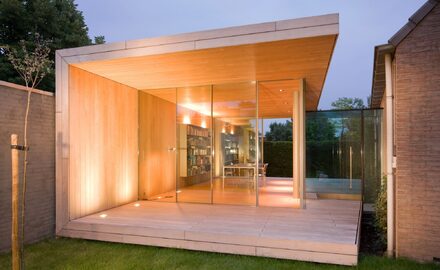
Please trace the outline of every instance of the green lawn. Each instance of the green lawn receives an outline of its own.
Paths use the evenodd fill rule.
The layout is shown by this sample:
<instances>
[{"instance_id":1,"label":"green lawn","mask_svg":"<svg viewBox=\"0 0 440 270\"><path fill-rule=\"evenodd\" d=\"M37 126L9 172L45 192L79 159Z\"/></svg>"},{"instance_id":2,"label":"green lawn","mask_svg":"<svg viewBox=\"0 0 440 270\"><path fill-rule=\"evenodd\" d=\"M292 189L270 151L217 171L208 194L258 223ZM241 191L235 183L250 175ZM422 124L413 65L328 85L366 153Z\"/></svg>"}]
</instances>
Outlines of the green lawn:
<instances>
[{"instance_id":1,"label":"green lawn","mask_svg":"<svg viewBox=\"0 0 440 270\"><path fill-rule=\"evenodd\" d=\"M273 259L245 256L220 254L173 249L110 243L71 239L48 240L26 247L26 269L168 269L220 269L224 270L229 269L293 269L297 270L304 269L351 269L347 267ZM415 262L401 259L395 260L371 256L365 256L360 259L359 265L352 269L439 269L439 265L431 264L419 264ZM0 269L10 269L10 253L2 253L0 257Z\"/></svg>"}]
</instances>

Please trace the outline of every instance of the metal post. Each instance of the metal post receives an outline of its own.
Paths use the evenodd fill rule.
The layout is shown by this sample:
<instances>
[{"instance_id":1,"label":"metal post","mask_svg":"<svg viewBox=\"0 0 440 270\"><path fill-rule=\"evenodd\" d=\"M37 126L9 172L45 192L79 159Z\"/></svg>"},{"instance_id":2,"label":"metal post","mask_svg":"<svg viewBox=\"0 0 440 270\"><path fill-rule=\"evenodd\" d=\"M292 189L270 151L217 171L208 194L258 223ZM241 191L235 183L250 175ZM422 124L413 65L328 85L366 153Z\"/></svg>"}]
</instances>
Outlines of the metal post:
<instances>
[{"instance_id":1,"label":"metal post","mask_svg":"<svg viewBox=\"0 0 440 270\"><path fill-rule=\"evenodd\" d=\"M211 125L211 143L210 141L211 147L211 169L210 175L211 195L211 204L213 204L214 203L213 198L213 193L214 195L213 188L213 179L214 175L213 171L214 167L214 148L215 150L214 143L214 138L215 132L214 127L213 108L213 85L211 85L210 96L211 94L211 113L210 117Z\"/></svg>"},{"instance_id":2,"label":"metal post","mask_svg":"<svg viewBox=\"0 0 440 270\"><path fill-rule=\"evenodd\" d=\"M349 151L349 158L350 156L349 160L350 164L349 162L350 166L350 173L349 180L350 178L349 187L350 191L352 188L352 159L353 155L352 146L350 146Z\"/></svg>"},{"instance_id":3,"label":"metal post","mask_svg":"<svg viewBox=\"0 0 440 270\"><path fill-rule=\"evenodd\" d=\"M256 173L254 174L256 178L255 181L256 202L256 206L259 206L259 182L258 178L259 166L259 123L258 119L259 115L259 105L258 107L259 99L259 83L260 82L256 81L256 160Z\"/></svg>"}]
</instances>

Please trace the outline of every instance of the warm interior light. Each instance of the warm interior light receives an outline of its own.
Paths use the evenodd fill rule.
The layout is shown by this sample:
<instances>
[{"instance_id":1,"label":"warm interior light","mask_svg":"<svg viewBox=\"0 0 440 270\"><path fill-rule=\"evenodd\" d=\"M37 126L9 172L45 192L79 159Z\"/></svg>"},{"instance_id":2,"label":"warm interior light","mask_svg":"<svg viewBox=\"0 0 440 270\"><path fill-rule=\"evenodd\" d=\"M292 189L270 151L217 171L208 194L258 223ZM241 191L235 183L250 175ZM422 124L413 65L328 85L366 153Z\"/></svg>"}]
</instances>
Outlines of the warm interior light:
<instances>
[{"instance_id":1,"label":"warm interior light","mask_svg":"<svg viewBox=\"0 0 440 270\"><path fill-rule=\"evenodd\" d=\"M281 89L278 91L282 92L285 90Z\"/></svg>"},{"instance_id":2,"label":"warm interior light","mask_svg":"<svg viewBox=\"0 0 440 270\"><path fill-rule=\"evenodd\" d=\"M107 216L108 215L104 213L100 215L99 214L100 218L106 218Z\"/></svg>"},{"instance_id":3,"label":"warm interior light","mask_svg":"<svg viewBox=\"0 0 440 270\"><path fill-rule=\"evenodd\" d=\"M140 203L135 203L134 205L135 207L139 207L140 205Z\"/></svg>"},{"instance_id":4,"label":"warm interior light","mask_svg":"<svg viewBox=\"0 0 440 270\"><path fill-rule=\"evenodd\" d=\"M181 190L177 190L176 193L181 193Z\"/></svg>"},{"instance_id":5,"label":"warm interior light","mask_svg":"<svg viewBox=\"0 0 440 270\"><path fill-rule=\"evenodd\" d=\"M204 120L202 120L201 126L202 128L206 128L206 121Z\"/></svg>"},{"instance_id":6,"label":"warm interior light","mask_svg":"<svg viewBox=\"0 0 440 270\"><path fill-rule=\"evenodd\" d=\"M226 133L226 131L225 127L223 127L221 132L224 133Z\"/></svg>"},{"instance_id":7,"label":"warm interior light","mask_svg":"<svg viewBox=\"0 0 440 270\"><path fill-rule=\"evenodd\" d=\"M162 197L163 196L158 196L157 199L161 199Z\"/></svg>"},{"instance_id":8,"label":"warm interior light","mask_svg":"<svg viewBox=\"0 0 440 270\"><path fill-rule=\"evenodd\" d=\"M187 115L185 115L183 119L183 124L191 124L191 121L189 116Z\"/></svg>"}]
</instances>

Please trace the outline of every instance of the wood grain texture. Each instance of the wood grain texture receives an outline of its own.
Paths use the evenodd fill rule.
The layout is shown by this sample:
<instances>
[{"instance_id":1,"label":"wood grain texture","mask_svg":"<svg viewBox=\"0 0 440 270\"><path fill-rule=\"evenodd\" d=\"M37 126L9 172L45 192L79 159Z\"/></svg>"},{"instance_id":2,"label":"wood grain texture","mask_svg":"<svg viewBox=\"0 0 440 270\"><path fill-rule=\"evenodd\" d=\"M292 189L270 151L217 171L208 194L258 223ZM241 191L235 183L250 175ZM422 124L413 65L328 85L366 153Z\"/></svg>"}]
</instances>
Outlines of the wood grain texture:
<instances>
[{"instance_id":1,"label":"wood grain texture","mask_svg":"<svg viewBox=\"0 0 440 270\"><path fill-rule=\"evenodd\" d=\"M138 89L150 89L218 84L256 81L293 79L306 78L308 92L307 97L307 110L316 110L336 40L337 35L325 35L316 37L285 40L216 48L193 50L182 49L185 51L166 53L165 52L135 57L121 57L116 59L75 63L73 65Z\"/></svg>"},{"instance_id":2,"label":"wood grain texture","mask_svg":"<svg viewBox=\"0 0 440 270\"><path fill-rule=\"evenodd\" d=\"M92 213L124 204L137 199L138 187L138 91L134 89L88 72L75 67L70 67L69 74L69 93L70 123L69 202L70 220Z\"/></svg>"},{"instance_id":3,"label":"wood grain texture","mask_svg":"<svg viewBox=\"0 0 440 270\"><path fill-rule=\"evenodd\" d=\"M176 104L141 91L139 93L139 198L144 199L148 199L156 195L172 191L176 189L176 151L167 151L171 148L176 147ZM176 97L174 90L174 100Z\"/></svg>"},{"instance_id":4,"label":"wood grain texture","mask_svg":"<svg viewBox=\"0 0 440 270\"><path fill-rule=\"evenodd\" d=\"M132 203L72 221L58 234L63 236L117 242L200 250L207 251L310 261L317 262L352 265L357 263L359 241L358 237L361 203L357 201L323 200L309 200L307 209L236 206L196 204L181 204L140 201L137 207ZM108 214L104 219L99 216L103 213Z\"/></svg>"}]
</instances>

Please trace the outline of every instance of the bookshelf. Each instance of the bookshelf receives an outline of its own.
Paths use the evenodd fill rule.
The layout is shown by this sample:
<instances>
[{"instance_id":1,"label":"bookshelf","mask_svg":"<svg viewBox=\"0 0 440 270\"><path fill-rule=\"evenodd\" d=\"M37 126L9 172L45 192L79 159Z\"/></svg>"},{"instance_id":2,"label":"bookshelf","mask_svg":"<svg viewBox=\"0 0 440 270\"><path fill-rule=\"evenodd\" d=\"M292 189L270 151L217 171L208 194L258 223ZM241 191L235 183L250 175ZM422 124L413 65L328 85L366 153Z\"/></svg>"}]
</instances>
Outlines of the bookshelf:
<instances>
[{"instance_id":1,"label":"bookshelf","mask_svg":"<svg viewBox=\"0 0 440 270\"><path fill-rule=\"evenodd\" d=\"M228 165L235 164L239 162L239 140L238 136L230 134L226 134L222 133L222 139L223 147L224 154L223 152L224 158L224 165Z\"/></svg>"},{"instance_id":2,"label":"bookshelf","mask_svg":"<svg viewBox=\"0 0 440 270\"><path fill-rule=\"evenodd\" d=\"M182 148L179 152L180 173L179 182L179 187L189 186L210 180L211 162L211 138L208 129L192 125L184 124L180 124L180 144Z\"/></svg>"},{"instance_id":3,"label":"bookshelf","mask_svg":"<svg viewBox=\"0 0 440 270\"><path fill-rule=\"evenodd\" d=\"M211 156L211 140L208 129L190 125L188 125L187 128L187 176L192 176L209 173L211 169L211 164L210 160Z\"/></svg>"}]
</instances>

